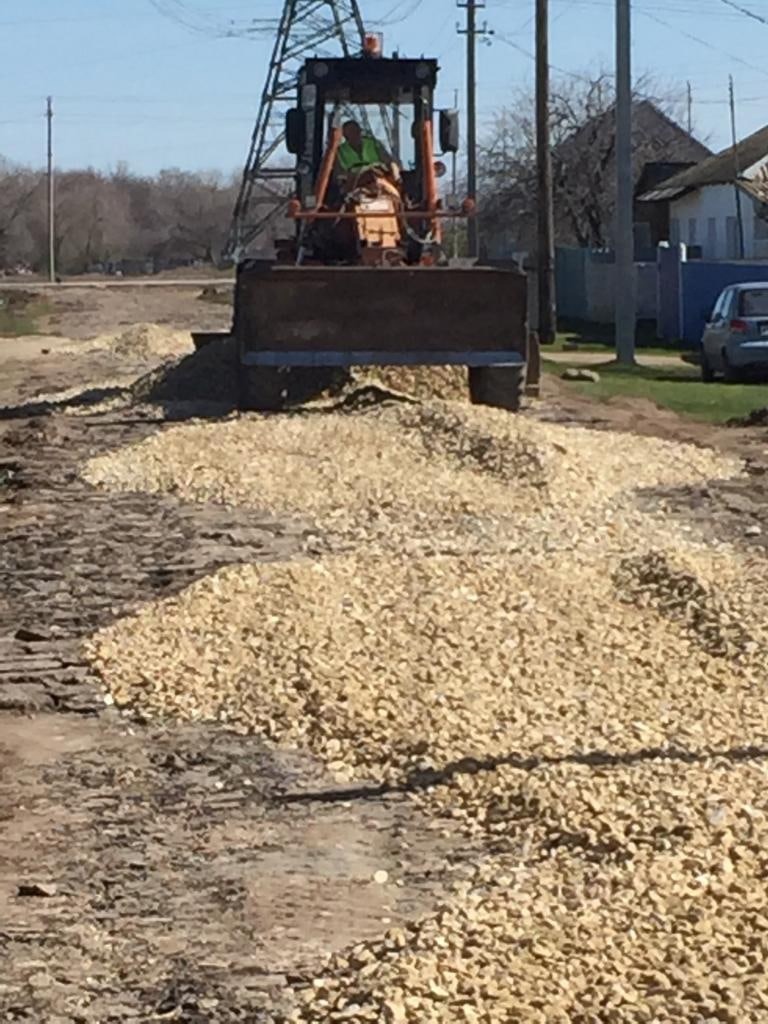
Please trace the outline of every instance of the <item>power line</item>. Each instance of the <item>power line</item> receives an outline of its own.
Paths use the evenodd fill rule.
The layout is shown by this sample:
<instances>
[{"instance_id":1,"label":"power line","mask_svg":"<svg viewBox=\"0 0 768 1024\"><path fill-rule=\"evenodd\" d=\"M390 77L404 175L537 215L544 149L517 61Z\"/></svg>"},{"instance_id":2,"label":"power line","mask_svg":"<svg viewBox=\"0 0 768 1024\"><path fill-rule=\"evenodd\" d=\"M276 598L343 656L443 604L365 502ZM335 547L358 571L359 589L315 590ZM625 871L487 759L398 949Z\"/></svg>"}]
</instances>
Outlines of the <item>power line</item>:
<instances>
[{"instance_id":1,"label":"power line","mask_svg":"<svg viewBox=\"0 0 768 1024\"><path fill-rule=\"evenodd\" d=\"M240 23L234 19L223 21L212 14L200 9L196 10L184 0L148 0L155 11L190 31L200 34L221 38L264 36L273 35L278 31L280 20L277 15L252 18ZM421 6L424 0L396 0L393 6L380 18L370 17L370 24L378 28L388 27L402 23L412 16Z\"/></svg>"},{"instance_id":2,"label":"power line","mask_svg":"<svg viewBox=\"0 0 768 1024\"><path fill-rule=\"evenodd\" d=\"M399 0L389 12L380 19L372 19L372 24L377 27L389 27L404 22L414 14L421 7L423 0L411 0L411 5L405 12L400 14L395 17L394 12L409 0Z\"/></svg>"},{"instance_id":3,"label":"power line","mask_svg":"<svg viewBox=\"0 0 768 1024\"><path fill-rule=\"evenodd\" d=\"M723 0L710 0L711 6L705 6L704 0L699 5L695 5L689 0L683 0L683 4L662 3L636 4L634 9L647 10L656 10L668 13L683 14L695 14L700 17L704 15L712 17L719 17L736 20L738 13L724 11L721 6ZM562 5L568 10L577 7L590 6L613 10L613 3L609 0L552 0L553 4ZM513 6L512 2L498 5L508 7ZM515 1L514 6L519 6Z\"/></svg>"},{"instance_id":4,"label":"power line","mask_svg":"<svg viewBox=\"0 0 768 1024\"><path fill-rule=\"evenodd\" d=\"M528 50L505 35L501 33L495 33L494 38L509 46L535 63L536 59L535 54ZM549 69L583 82L590 83L592 80L587 75L562 68L555 64L549 63ZM610 74L606 77L613 77Z\"/></svg>"},{"instance_id":5,"label":"power line","mask_svg":"<svg viewBox=\"0 0 768 1024\"><path fill-rule=\"evenodd\" d=\"M669 30L674 31L694 41L710 50L728 58L733 61L760 73L760 74L768 76L766 69L751 63L711 43L652 14L648 10L641 8L637 8L644 16L665 28Z\"/></svg>"},{"instance_id":6,"label":"power line","mask_svg":"<svg viewBox=\"0 0 768 1024\"><path fill-rule=\"evenodd\" d=\"M220 38L232 38L262 33L271 35L277 29L278 21L277 17L252 18L245 24L239 24L233 20L228 23L215 20L210 14L192 11L180 0L149 0L152 7L160 14L192 32Z\"/></svg>"},{"instance_id":7,"label":"power line","mask_svg":"<svg viewBox=\"0 0 768 1024\"><path fill-rule=\"evenodd\" d=\"M759 22L768 26L768 19L746 8L735 2L735 0L721 0L721 2L743 15Z\"/></svg>"}]
</instances>

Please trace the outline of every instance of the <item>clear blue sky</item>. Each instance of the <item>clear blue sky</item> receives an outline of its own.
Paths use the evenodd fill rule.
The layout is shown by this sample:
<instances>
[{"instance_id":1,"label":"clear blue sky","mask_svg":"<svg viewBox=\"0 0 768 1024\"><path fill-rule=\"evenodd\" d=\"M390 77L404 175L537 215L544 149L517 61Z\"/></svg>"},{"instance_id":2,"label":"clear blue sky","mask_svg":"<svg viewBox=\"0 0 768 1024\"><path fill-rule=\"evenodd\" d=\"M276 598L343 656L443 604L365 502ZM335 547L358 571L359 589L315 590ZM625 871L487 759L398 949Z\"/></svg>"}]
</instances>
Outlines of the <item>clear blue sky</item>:
<instances>
[{"instance_id":1,"label":"clear blue sky","mask_svg":"<svg viewBox=\"0 0 768 1024\"><path fill-rule=\"evenodd\" d=\"M0 7L0 156L38 166L44 160L44 97L50 92L55 100L57 165L65 168L89 166L108 169L125 160L134 171L150 173L164 167L235 170L243 163L271 45L269 36L226 38L217 33L228 24L245 29L250 19L276 17L281 0L159 0L160 5L203 29L197 32L157 11L150 0L6 0ZM737 12L723 0L633 0L634 73L650 72L674 88L690 80L693 91L695 128L716 149L728 143L727 74L734 74L738 101L738 129L741 137L768 122L768 26ZM464 17L451 0L360 0L364 16L372 23L384 20L385 50L399 49L405 55L438 55L443 66L441 102L449 106L456 88L462 104L464 39L455 33L456 22ZM489 0L481 17L496 34L491 45L479 47L478 105L484 122L513 95L516 88L532 81L533 0ZM613 53L613 0L551 0L551 64L572 73L611 66ZM739 4L768 19L768 0L739 0Z\"/></svg>"}]
</instances>

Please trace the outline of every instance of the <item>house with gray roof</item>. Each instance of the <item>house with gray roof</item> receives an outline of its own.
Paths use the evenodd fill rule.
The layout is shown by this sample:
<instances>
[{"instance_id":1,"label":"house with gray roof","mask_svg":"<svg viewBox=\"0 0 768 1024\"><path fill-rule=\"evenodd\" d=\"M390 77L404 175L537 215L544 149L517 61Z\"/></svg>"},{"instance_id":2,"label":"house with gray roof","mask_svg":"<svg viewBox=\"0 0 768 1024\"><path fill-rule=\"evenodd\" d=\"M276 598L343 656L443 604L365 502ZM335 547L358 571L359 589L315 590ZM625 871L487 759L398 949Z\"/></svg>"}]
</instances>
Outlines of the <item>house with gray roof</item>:
<instances>
[{"instance_id":1,"label":"house with gray roof","mask_svg":"<svg viewBox=\"0 0 768 1024\"><path fill-rule=\"evenodd\" d=\"M682 243L698 249L702 257L709 260L756 259L768 258L768 125L732 146L667 179L638 197L641 203L666 204L669 210L669 241L674 244Z\"/></svg>"}]
</instances>

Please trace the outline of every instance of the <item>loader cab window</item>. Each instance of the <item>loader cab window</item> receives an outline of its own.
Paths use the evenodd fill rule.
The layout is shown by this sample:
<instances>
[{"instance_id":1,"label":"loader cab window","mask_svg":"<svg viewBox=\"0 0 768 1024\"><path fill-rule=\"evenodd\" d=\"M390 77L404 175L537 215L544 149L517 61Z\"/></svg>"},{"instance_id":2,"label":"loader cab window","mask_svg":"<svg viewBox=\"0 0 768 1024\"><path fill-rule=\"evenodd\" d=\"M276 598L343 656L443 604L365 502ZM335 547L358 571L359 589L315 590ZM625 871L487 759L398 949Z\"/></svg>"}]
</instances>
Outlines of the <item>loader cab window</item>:
<instances>
[{"instance_id":1,"label":"loader cab window","mask_svg":"<svg viewBox=\"0 0 768 1024\"><path fill-rule=\"evenodd\" d=\"M342 124L350 119L359 123L364 134L375 138L383 149L391 155L405 172L416 168L416 149L412 131L413 111L397 107L383 107L374 104L358 106L351 106L336 104L326 104L325 121L328 134L333 123Z\"/></svg>"}]
</instances>

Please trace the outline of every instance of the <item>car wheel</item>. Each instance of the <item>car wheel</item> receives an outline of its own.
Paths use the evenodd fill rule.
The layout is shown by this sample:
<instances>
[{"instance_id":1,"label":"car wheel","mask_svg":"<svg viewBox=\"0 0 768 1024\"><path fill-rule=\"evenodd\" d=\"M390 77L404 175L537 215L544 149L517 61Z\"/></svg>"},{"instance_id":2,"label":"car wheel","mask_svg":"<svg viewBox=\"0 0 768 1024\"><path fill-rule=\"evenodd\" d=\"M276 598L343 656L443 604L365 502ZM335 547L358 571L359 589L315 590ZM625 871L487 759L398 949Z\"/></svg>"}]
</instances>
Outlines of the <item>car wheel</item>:
<instances>
[{"instance_id":1,"label":"car wheel","mask_svg":"<svg viewBox=\"0 0 768 1024\"><path fill-rule=\"evenodd\" d=\"M722 356L723 366L723 373L725 381L729 383L735 383L742 380L742 375L741 371L730 363L728 359L727 353L724 349Z\"/></svg>"},{"instance_id":2,"label":"car wheel","mask_svg":"<svg viewBox=\"0 0 768 1024\"><path fill-rule=\"evenodd\" d=\"M707 357L705 352L702 351L700 367L702 381L708 383L714 381L715 375Z\"/></svg>"}]
</instances>

